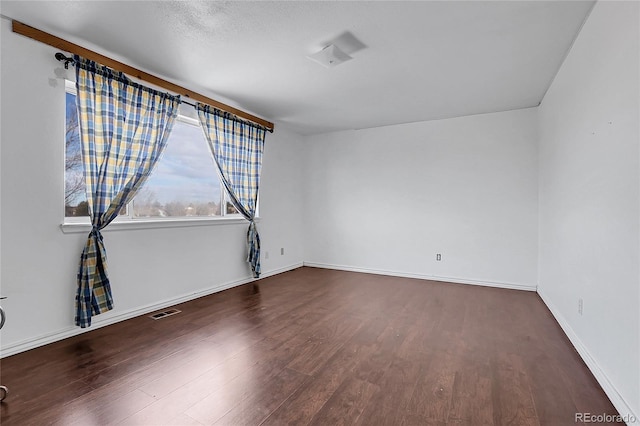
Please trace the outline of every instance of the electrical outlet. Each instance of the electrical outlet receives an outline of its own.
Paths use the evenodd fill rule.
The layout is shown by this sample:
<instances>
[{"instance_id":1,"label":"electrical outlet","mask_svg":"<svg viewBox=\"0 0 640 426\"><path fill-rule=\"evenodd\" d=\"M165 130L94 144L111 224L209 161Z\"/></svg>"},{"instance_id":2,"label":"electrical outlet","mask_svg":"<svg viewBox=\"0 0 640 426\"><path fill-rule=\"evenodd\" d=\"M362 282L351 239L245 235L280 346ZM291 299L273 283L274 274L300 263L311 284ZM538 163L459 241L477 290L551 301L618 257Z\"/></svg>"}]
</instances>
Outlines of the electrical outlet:
<instances>
[{"instance_id":1,"label":"electrical outlet","mask_svg":"<svg viewBox=\"0 0 640 426\"><path fill-rule=\"evenodd\" d=\"M268 259L269 259L269 252L267 251L265 251L265 260Z\"/></svg>"},{"instance_id":2,"label":"electrical outlet","mask_svg":"<svg viewBox=\"0 0 640 426\"><path fill-rule=\"evenodd\" d=\"M280 253L281 251L281 255L284 255L284 248L281 248Z\"/></svg>"},{"instance_id":3,"label":"electrical outlet","mask_svg":"<svg viewBox=\"0 0 640 426\"><path fill-rule=\"evenodd\" d=\"M442 259L441 254L439 253L437 254L436 255L436 261L441 261Z\"/></svg>"},{"instance_id":4,"label":"electrical outlet","mask_svg":"<svg viewBox=\"0 0 640 426\"><path fill-rule=\"evenodd\" d=\"M583 300L584 299L580 298L578 300L578 311L579 315L583 315Z\"/></svg>"}]
</instances>

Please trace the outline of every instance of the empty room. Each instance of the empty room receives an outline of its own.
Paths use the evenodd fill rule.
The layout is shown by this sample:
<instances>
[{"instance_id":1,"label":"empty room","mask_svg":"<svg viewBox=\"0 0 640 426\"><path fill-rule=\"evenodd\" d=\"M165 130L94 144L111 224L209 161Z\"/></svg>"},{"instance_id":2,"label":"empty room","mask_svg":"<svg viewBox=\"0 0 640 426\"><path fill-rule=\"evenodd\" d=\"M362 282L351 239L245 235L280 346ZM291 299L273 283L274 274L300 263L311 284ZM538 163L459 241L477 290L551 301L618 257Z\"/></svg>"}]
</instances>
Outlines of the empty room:
<instances>
[{"instance_id":1,"label":"empty room","mask_svg":"<svg viewBox=\"0 0 640 426\"><path fill-rule=\"evenodd\" d=\"M4 1L0 3L0 424L5 425L537 425L640 424L640 1Z\"/></svg>"}]
</instances>

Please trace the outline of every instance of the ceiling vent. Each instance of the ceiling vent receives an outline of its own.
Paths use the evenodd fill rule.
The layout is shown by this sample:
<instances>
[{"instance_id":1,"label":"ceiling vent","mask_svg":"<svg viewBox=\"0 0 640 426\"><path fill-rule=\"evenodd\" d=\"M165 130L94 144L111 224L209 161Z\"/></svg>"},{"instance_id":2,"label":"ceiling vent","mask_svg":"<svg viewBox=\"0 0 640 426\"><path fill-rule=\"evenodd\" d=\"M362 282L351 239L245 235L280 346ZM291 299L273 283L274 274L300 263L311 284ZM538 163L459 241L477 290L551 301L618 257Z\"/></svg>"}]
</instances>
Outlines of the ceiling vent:
<instances>
[{"instance_id":1,"label":"ceiling vent","mask_svg":"<svg viewBox=\"0 0 640 426\"><path fill-rule=\"evenodd\" d=\"M353 58L339 48L335 44L330 44L318 52L307 57L312 60L318 63L327 68L332 68Z\"/></svg>"}]
</instances>

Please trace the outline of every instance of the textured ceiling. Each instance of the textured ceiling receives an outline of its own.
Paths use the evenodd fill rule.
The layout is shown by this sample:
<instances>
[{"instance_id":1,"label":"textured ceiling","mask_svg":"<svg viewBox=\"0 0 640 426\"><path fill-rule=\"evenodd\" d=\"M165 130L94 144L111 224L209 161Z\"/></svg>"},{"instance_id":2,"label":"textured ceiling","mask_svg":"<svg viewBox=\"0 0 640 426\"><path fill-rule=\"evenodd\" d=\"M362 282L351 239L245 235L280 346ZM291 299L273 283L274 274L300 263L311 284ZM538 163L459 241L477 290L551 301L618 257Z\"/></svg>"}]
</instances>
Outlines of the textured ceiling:
<instances>
[{"instance_id":1,"label":"textured ceiling","mask_svg":"<svg viewBox=\"0 0 640 426\"><path fill-rule=\"evenodd\" d=\"M426 1L286 2L108 1L1 1L0 11L3 15L69 40L189 88L305 134L347 129L356 129L530 107L539 104L592 6L593 1L469 1ZM333 41L355 58L330 70L305 58Z\"/></svg>"}]
</instances>

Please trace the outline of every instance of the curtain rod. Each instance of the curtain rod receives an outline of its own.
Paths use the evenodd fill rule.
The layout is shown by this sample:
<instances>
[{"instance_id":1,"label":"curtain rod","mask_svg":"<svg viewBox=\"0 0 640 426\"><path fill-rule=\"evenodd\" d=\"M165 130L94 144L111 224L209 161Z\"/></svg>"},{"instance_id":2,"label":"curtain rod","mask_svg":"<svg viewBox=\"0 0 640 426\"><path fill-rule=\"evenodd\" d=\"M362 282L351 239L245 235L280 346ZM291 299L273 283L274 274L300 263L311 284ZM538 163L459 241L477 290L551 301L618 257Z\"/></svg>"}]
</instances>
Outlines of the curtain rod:
<instances>
[{"instance_id":1,"label":"curtain rod","mask_svg":"<svg viewBox=\"0 0 640 426\"><path fill-rule=\"evenodd\" d=\"M74 66L76 66L76 62L74 58L72 57L68 57L62 53L61 52L57 52L54 56L56 60L61 61L59 62L64 62L64 68L67 70L70 64ZM195 107L197 107L196 103L185 101L182 97L179 102L182 103Z\"/></svg>"},{"instance_id":2,"label":"curtain rod","mask_svg":"<svg viewBox=\"0 0 640 426\"><path fill-rule=\"evenodd\" d=\"M68 69L69 64L72 64L73 66L77 66L77 63L74 57L68 57L61 52L57 52L54 56L58 61L63 62L65 69ZM268 132L273 133L273 130L261 125L254 122L250 122L252 126L257 127ZM192 102L187 101L182 96L179 101L182 104L186 104L191 106L197 109L198 105ZM248 121L244 119L239 118L234 113L231 120L242 123L247 123Z\"/></svg>"},{"instance_id":3,"label":"curtain rod","mask_svg":"<svg viewBox=\"0 0 640 426\"><path fill-rule=\"evenodd\" d=\"M272 132L274 128L273 123L200 94L140 70L55 36L12 19L12 30L16 33L71 53L76 54L95 61L101 64L134 77L148 82L192 99L225 111L243 119L251 121L260 125Z\"/></svg>"}]
</instances>

